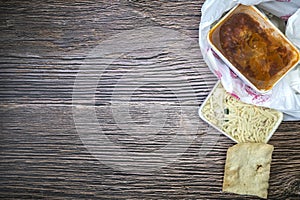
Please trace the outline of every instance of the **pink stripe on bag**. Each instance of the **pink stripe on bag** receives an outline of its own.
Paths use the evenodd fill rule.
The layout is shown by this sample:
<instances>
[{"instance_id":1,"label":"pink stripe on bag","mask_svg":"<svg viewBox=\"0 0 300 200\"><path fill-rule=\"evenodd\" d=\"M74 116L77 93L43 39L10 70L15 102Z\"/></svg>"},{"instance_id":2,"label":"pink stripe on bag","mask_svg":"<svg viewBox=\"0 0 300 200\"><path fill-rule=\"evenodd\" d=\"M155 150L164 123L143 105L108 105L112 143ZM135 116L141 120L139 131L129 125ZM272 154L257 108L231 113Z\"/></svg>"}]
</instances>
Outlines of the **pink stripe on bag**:
<instances>
[{"instance_id":1,"label":"pink stripe on bag","mask_svg":"<svg viewBox=\"0 0 300 200\"><path fill-rule=\"evenodd\" d=\"M289 18L290 17L292 16L289 14L287 15L279 17L283 20L287 21Z\"/></svg>"}]
</instances>

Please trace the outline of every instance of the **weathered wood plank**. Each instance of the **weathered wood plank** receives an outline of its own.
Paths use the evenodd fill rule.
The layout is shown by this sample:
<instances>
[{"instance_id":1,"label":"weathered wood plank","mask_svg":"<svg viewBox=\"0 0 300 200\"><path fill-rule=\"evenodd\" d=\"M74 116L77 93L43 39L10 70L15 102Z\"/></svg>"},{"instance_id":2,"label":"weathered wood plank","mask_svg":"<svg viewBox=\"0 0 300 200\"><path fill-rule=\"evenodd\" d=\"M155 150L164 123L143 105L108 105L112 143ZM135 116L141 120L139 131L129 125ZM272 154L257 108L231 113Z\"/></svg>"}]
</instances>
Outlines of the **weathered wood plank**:
<instances>
[{"instance_id":1,"label":"weathered wood plank","mask_svg":"<svg viewBox=\"0 0 300 200\"><path fill-rule=\"evenodd\" d=\"M113 106L100 106L95 108L101 130L112 142L113 146L105 145L97 139L93 140L94 145L102 144L102 149L98 151L98 156L91 150L89 145L75 128L72 107L34 105L1 107L1 130L0 195L4 197L57 198L150 198L166 198L231 199L241 197L237 195L225 194L221 192L224 165L225 161L227 148L234 143L211 128L200 120L197 114L197 106L165 105L161 121L165 121L162 128L160 124L151 129L158 132L150 132L145 128L151 118L148 103L132 103L130 107L141 107L137 112L131 112L131 120L130 125L139 124L140 135L135 134L121 125L112 112ZM275 146L271 170L269 197L273 199L297 199L299 195L299 177L300 171L299 142L298 131L300 127L300 122L295 123L283 123L276 132L270 142ZM176 133L190 135L194 138L183 153L168 164L162 163L152 152L169 144ZM152 171L142 170L132 165L138 163L134 158L130 159L122 155L116 156L111 149L120 146L125 147L124 151L131 151L135 155L144 158L143 162L139 162L140 167L158 163L157 168ZM103 160L98 160L106 149L112 163L108 164ZM99 132L90 124L86 124L86 133ZM181 132L182 121L188 121L192 124L184 128L189 132ZM88 108L84 106L78 106L79 113L85 113ZM123 163L133 168L130 172L127 168L119 167ZM179 110L186 115L178 115ZM138 137L148 133L148 137ZM253 199L252 197L244 198Z\"/></svg>"},{"instance_id":2,"label":"weathered wood plank","mask_svg":"<svg viewBox=\"0 0 300 200\"><path fill-rule=\"evenodd\" d=\"M132 92L132 101L141 97L146 100L166 101L164 102L174 101L174 95L179 98L187 102L192 100L200 102L206 96L215 83L216 79L214 76L203 63L191 62L185 58L186 60L179 62L175 57L171 58L169 54L157 59L147 59L148 64L135 63L138 57L123 59L117 63L108 66L95 64L94 68L99 67L99 69L105 68L102 72L95 70L82 70L88 67L87 64L81 65L77 64L78 67L73 70L68 69L64 70L64 66L59 66L51 65L44 68L40 66L36 69L31 69L33 68L31 64L23 66L12 66L7 68L4 64L0 74L1 79L0 83L1 85L0 94L2 103L26 103L30 104L35 103L50 103L55 104L60 103L71 104L75 80L79 73L86 73L86 79L79 80L78 85L85 88L74 94L84 97L84 95L91 92L90 88L95 87L95 83L87 76L94 77L97 72L99 76L98 88L94 91L97 104L108 104L113 95L115 101L120 101L120 98L127 92ZM146 52L141 56L147 56L147 54L153 54L153 52ZM153 90L153 94L148 92Z\"/></svg>"},{"instance_id":3,"label":"weathered wood plank","mask_svg":"<svg viewBox=\"0 0 300 200\"><path fill-rule=\"evenodd\" d=\"M79 73L83 70L92 74L98 73L101 75L96 96L96 104L108 104L113 91L116 97L134 89L139 85L132 83L130 78L134 77L140 84L144 84L141 79L146 73L149 89L156 87L159 91L166 87L177 92L177 96L188 101L194 100L201 101L216 80L212 73L208 70L202 59L197 40L201 1L182 2L178 1L173 2L161 1L151 4L141 1L121 1L115 2L105 1L101 4L89 1L82 1L78 3L66 3L62 1L48 2L29 2L25 5L17 1L7 1L1 6L2 22L0 35L1 41L0 53L1 57L0 62L1 66L0 77L0 97L2 103L53 104L71 104L74 82ZM108 53L113 54L113 60L107 58L106 54L90 55L96 49L106 48L110 45L116 45L115 49L107 49ZM152 34L160 34L152 40L148 38L154 26L161 28ZM124 40L123 47L136 46L136 48L124 50L122 47L116 46L118 40ZM169 102L175 99L169 95L156 100ZM95 86L86 79L84 84L88 92L89 88ZM126 84L119 87L115 84L121 80ZM153 97L146 94L145 99ZM140 32L145 29L146 33ZM101 73L97 70L102 69ZM204 79L207 83L203 84Z\"/></svg>"}]
</instances>

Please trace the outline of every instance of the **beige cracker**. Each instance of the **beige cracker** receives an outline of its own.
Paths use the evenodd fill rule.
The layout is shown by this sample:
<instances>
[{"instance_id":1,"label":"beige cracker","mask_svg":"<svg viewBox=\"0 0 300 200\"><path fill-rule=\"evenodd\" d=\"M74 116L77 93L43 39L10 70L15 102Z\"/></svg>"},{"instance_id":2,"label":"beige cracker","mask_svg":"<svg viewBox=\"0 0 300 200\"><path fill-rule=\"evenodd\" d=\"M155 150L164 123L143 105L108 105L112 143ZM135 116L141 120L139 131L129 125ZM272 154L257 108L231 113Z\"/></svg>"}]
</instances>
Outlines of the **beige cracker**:
<instances>
[{"instance_id":1,"label":"beige cracker","mask_svg":"<svg viewBox=\"0 0 300 200\"><path fill-rule=\"evenodd\" d=\"M227 157L225 167L225 171L223 185L223 191L238 194L255 195L263 198L267 198L267 192L269 184L268 185L270 170L270 166L272 157L272 153L274 148L272 145L261 143L239 143L229 148L227 152Z\"/></svg>"}]
</instances>

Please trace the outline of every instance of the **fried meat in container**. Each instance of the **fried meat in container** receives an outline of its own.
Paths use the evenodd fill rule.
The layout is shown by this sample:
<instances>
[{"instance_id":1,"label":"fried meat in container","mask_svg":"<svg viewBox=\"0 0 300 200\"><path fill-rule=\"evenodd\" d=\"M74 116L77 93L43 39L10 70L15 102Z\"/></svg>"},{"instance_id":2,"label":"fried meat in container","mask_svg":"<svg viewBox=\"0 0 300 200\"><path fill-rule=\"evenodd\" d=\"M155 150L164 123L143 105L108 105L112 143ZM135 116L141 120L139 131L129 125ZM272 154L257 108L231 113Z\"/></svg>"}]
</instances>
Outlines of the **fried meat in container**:
<instances>
[{"instance_id":1,"label":"fried meat in container","mask_svg":"<svg viewBox=\"0 0 300 200\"><path fill-rule=\"evenodd\" d=\"M282 121L283 117L282 113L276 110L268 108L244 103L235 97L230 94L226 92L219 80L219 82L215 86L204 102L200 107L199 111L199 115L203 120L222 133L234 141L238 143L250 142L255 143L267 143L278 127Z\"/></svg>"},{"instance_id":2,"label":"fried meat in container","mask_svg":"<svg viewBox=\"0 0 300 200\"><path fill-rule=\"evenodd\" d=\"M208 35L208 40L212 48L231 69L234 72L248 85L261 94L269 91L291 70L299 63L300 57L299 51L269 19L254 6L248 6L239 4L226 14L210 31Z\"/></svg>"}]
</instances>

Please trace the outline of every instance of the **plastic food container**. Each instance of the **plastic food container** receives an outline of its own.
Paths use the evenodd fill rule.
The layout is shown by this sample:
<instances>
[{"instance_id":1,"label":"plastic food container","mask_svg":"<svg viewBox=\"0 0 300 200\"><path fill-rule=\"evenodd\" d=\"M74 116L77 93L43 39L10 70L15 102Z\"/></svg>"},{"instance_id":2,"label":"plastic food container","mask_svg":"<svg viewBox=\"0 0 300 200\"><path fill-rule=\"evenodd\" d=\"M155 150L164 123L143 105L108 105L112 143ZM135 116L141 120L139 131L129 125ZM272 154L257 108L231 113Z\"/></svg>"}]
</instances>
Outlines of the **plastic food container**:
<instances>
[{"instance_id":1,"label":"plastic food container","mask_svg":"<svg viewBox=\"0 0 300 200\"><path fill-rule=\"evenodd\" d=\"M298 50L267 17L263 14L254 6L247 6L239 4L226 14L210 31L208 35L208 40L213 49L220 57L244 82L255 90L260 93L264 93L270 90L293 68L297 65L300 59L300 54Z\"/></svg>"},{"instance_id":2,"label":"plastic food container","mask_svg":"<svg viewBox=\"0 0 300 200\"><path fill-rule=\"evenodd\" d=\"M226 92L219 80L219 82L215 86L204 102L201 106L199 110L199 115L203 120L222 133L234 141L238 143L247 142L263 143L267 143L282 121L283 117L282 113L276 110L268 108L247 104L242 102L235 97Z\"/></svg>"}]
</instances>

